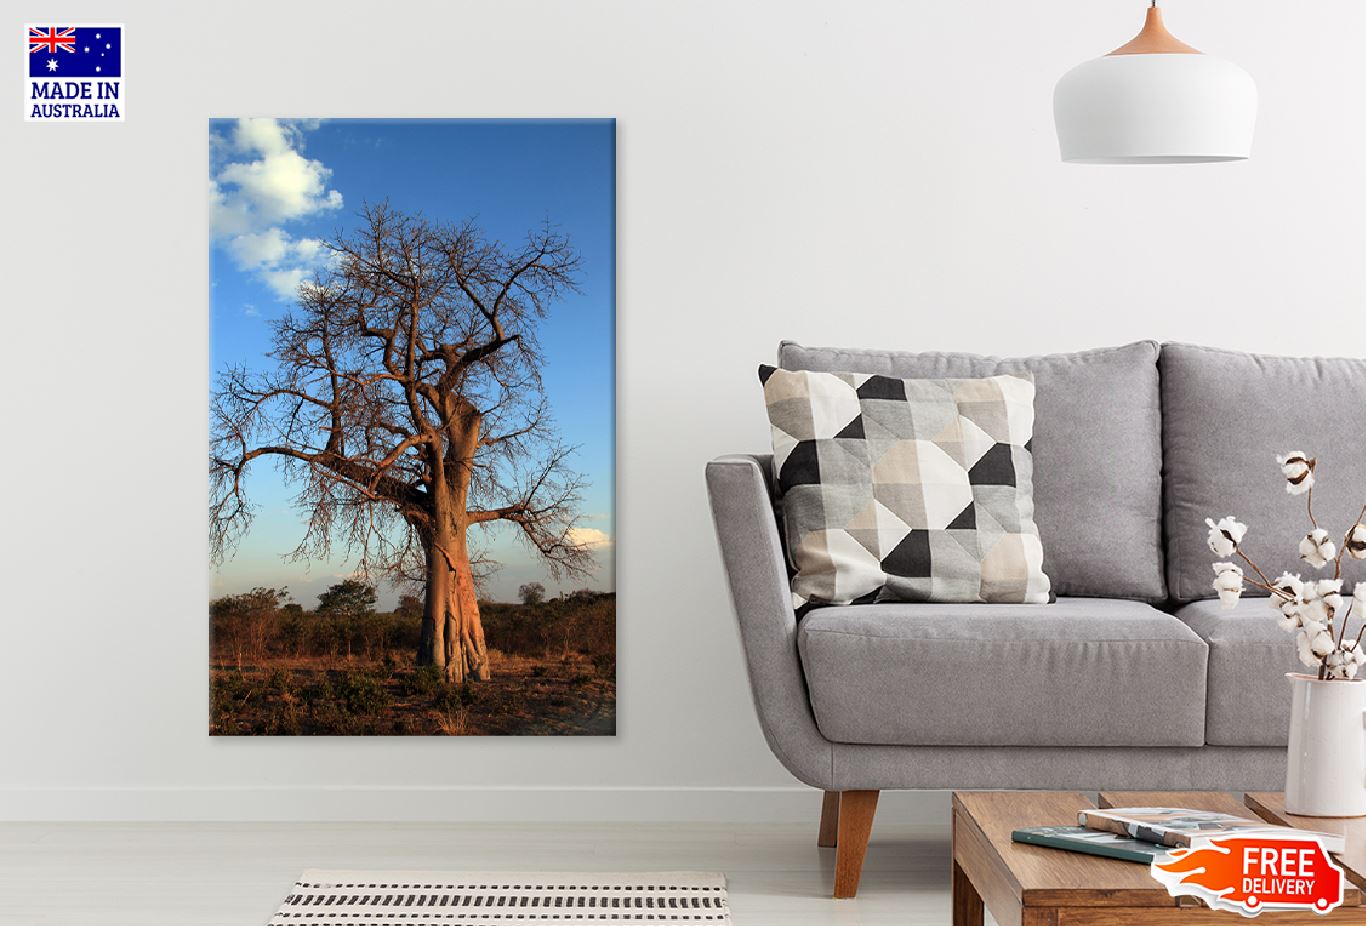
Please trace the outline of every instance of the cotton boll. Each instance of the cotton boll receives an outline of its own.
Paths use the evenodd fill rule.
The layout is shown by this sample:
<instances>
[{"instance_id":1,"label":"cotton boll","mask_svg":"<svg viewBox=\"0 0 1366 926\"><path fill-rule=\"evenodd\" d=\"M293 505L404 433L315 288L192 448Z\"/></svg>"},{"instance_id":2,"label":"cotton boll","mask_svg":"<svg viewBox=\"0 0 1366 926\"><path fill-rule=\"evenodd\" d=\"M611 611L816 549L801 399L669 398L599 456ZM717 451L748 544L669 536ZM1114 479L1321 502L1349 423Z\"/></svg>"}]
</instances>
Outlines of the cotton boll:
<instances>
[{"instance_id":1,"label":"cotton boll","mask_svg":"<svg viewBox=\"0 0 1366 926\"><path fill-rule=\"evenodd\" d=\"M1326 530L1322 528L1316 528L1304 537L1299 544L1300 558L1314 568L1321 568L1336 557L1336 546Z\"/></svg>"},{"instance_id":2,"label":"cotton boll","mask_svg":"<svg viewBox=\"0 0 1366 926\"><path fill-rule=\"evenodd\" d=\"M1347 534L1344 544L1347 554L1354 559L1361 560L1366 558L1366 524L1356 523Z\"/></svg>"},{"instance_id":3,"label":"cotton boll","mask_svg":"<svg viewBox=\"0 0 1366 926\"><path fill-rule=\"evenodd\" d=\"M1297 655L1301 664L1307 667L1313 667L1319 665L1319 660L1315 655L1310 644L1309 638L1306 633L1302 632L1296 636Z\"/></svg>"},{"instance_id":4,"label":"cotton boll","mask_svg":"<svg viewBox=\"0 0 1366 926\"><path fill-rule=\"evenodd\" d=\"M1335 650L1327 655L1324 662L1332 678L1346 678L1346 668L1350 664L1350 660L1343 652Z\"/></svg>"},{"instance_id":5,"label":"cotton boll","mask_svg":"<svg viewBox=\"0 0 1366 926\"><path fill-rule=\"evenodd\" d=\"M1228 610L1236 607L1243 591L1243 570L1234 563L1213 563L1213 568L1216 576L1212 586L1218 593L1222 608Z\"/></svg>"},{"instance_id":6,"label":"cotton boll","mask_svg":"<svg viewBox=\"0 0 1366 926\"><path fill-rule=\"evenodd\" d=\"M1209 529L1207 542L1211 551L1216 555L1225 557L1233 555L1247 530L1247 526L1230 516L1222 518L1218 523L1208 518L1204 520Z\"/></svg>"},{"instance_id":7,"label":"cotton boll","mask_svg":"<svg viewBox=\"0 0 1366 926\"><path fill-rule=\"evenodd\" d=\"M1296 495L1308 492L1314 486L1314 469L1316 465L1316 460L1308 457L1302 451L1296 451L1276 458L1287 481L1286 492Z\"/></svg>"},{"instance_id":8,"label":"cotton boll","mask_svg":"<svg viewBox=\"0 0 1366 926\"><path fill-rule=\"evenodd\" d=\"M1351 679L1356 677L1360 670L1361 666L1358 662L1348 657L1343 663L1339 670L1339 677L1345 679Z\"/></svg>"},{"instance_id":9,"label":"cotton boll","mask_svg":"<svg viewBox=\"0 0 1366 926\"><path fill-rule=\"evenodd\" d=\"M1305 594L1297 604L1297 610L1301 623L1306 627L1316 625L1326 624L1329 619L1325 602L1315 594Z\"/></svg>"},{"instance_id":10,"label":"cotton boll","mask_svg":"<svg viewBox=\"0 0 1366 926\"><path fill-rule=\"evenodd\" d=\"M1357 601L1358 608L1366 608L1366 581L1356 583L1354 587L1353 596Z\"/></svg>"},{"instance_id":11,"label":"cotton boll","mask_svg":"<svg viewBox=\"0 0 1366 926\"><path fill-rule=\"evenodd\" d=\"M1335 646L1334 641L1331 635L1325 630L1314 635L1310 641L1311 650L1318 656L1326 656L1334 650Z\"/></svg>"},{"instance_id":12,"label":"cotton boll","mask_svg":"<svg viewBox=\"0 0 1366 926\"><path fill-rule=\"evenodd\" d=\"M1302 617L1300 604L1297 600L1293 601L1289 601L1273 600L1273 606L1286 620L1292 620L1298 626Z\"/></svg>"},{"instance_id":13,"label":"cotton boll","mask_svg":"<svg viewBox=\"0 0 1366 926\"><path fill-rule=\"evenodd\" d=\"M1272 607L1279 611L1283 619L1280 623L1283 629L1291 630L1300 625L1300 599L1305 585L1298 575L1283 573L1275 582L1273 587L1281 594L1271 596L1269 600Z\"/></svg>"},{"instance_id":14,"label":"cotton boll","mask_svg":"<svg viewBox=\"0 0 1366 926\"><path fill-rule=\"evenodd\" d=\"M1355 678L1361 667L1361 654L1356 650L1356 640L1344 641L1341 648L1328 656L1327 661L1334 678L1347 679Z\"/></svg>"},{"instance_id":15,"label":"cotton boll","mask_svg":"<svg viewBox=\"0 0 1366 926\"><path fill-rule=\"evenodd\" d=\"M1283 612L1282 617L1277 621L1277 625L1285 632L1292 632L1300 627L1300 621L1298 611Z\"/></svg>"},{"instance_id":16,"label":"cotton boll","mask_svg":"<svg viewBox=\"0 0 1366 926\"><path fill-rule=\"evenodd\" d=\"M1285 572L1274 582L1274 587L1294 599L1298 599L1303 591L1303 581L1299 575ZM1273 606L1279 606L1277 598L1272 598Z\"/></svg>"},{"instance_id":17,"label":"cotton boll","mask_svg":"<svg viewBox=\"0 0 1366 926\"><path fill-rule=\"evenodd\" d=\"M1343 604L1343 598L1341 593L1342 579L1324 579L1317 582L1317 589L1319 598L1322 602L1330 618L1341 611Z\"/></svg>"}]
</instances>

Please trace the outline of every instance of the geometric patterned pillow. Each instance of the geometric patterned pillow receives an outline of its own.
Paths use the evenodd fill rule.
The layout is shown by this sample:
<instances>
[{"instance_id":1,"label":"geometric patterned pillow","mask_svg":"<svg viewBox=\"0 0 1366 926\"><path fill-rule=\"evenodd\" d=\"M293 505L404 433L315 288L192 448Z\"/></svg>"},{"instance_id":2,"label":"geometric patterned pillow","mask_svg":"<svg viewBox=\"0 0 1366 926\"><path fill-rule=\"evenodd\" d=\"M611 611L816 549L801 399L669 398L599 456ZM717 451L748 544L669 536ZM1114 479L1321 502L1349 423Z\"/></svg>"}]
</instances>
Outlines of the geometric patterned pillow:
<instances>
[{"instance_id":1,"label":"geometric patterned pillow","mask_svg":"<svg viewBox=\"0 0 1366 926\"><path fill-rule=\"evenodd\" d=\"M772 431L774 458L786 544L795 574L792 582L794 608L893 600L947 602L1048 603L1051 584L1042 569L1043 553L1033 516L1031 439L1033 427L1034 384L1026 375L1000 375L981 379L903 380L878 375L789 371L761 365L759 372Z\"/></svg>"}]
</instances>

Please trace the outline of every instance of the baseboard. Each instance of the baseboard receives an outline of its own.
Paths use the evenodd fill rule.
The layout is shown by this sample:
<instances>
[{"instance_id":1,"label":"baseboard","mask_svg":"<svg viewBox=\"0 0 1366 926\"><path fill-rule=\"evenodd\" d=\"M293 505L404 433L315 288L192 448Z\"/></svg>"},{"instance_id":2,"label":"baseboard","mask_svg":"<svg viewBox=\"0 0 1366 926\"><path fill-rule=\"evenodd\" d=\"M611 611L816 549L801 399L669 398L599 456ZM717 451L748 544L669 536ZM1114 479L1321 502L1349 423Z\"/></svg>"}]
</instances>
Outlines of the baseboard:
<instances>
[{"instance_id":1,"label":"baseboard","mask_svg":"<svg viewBox=\"0 0 1366 926\"><path fill-rule=\"evenodd\" d=\"M644 787L640 788L521 788L343 787L301 786L296 787L0 788L0 820L15 822L54 821L148 822L157 821L329 821L575 823L614 822L762 822L815 824L819 814L820 792L807 788ZM947 829L950 803L946 792L890 792L883 795L878 812L879 823L899 823Z\"/></svg>"}]
</instances>

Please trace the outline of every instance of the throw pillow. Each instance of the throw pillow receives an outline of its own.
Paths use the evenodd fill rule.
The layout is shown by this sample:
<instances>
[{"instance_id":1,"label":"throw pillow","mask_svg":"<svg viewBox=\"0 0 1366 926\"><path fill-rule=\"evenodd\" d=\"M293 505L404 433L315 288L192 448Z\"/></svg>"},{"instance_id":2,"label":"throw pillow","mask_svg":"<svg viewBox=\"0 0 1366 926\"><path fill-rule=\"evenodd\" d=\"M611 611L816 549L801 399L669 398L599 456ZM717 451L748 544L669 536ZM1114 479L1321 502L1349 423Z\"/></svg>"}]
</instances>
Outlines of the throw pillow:
<instances>
[{"instance_id":1,"label":"throw pillow","mask_svg":"<svg viewBox=\"0 0 1366 926\"><path fill-rule=\"evenodd\" d=\"M1035 519L1045 554L1043 567L1057 596L1135 599L1155 604L1167 601L1162 545L1163 401L1160 394L1157 362L1160 344L1150 341L1078 352L1009 358L960 353L807 347L786 340L779 346L777 368L874 374L909 379L957 379L1028 373L1035 383L1035 422L1030 447L1033 462ZM1208 590L1211 580L1202 578L1201 586ZM1209 563L1196 557L1206 572Z\"/></svg>"},{"instance_id":2,"label":"throw pillow","mask_svg":"<svg viewBox=\"0 0 1366 926\"><path fill-rule=\"evenodd\" d=\"M905 380L876 375L782 370L762 365L759 370L772 431L775 470L796 608L893 600L947 602L1048 603L1051 583L1042 570L1043 553L1033 516L1031 452L1034 386L1028 375L1002 375L979 379Z\"/></svg>"}]
</instances>

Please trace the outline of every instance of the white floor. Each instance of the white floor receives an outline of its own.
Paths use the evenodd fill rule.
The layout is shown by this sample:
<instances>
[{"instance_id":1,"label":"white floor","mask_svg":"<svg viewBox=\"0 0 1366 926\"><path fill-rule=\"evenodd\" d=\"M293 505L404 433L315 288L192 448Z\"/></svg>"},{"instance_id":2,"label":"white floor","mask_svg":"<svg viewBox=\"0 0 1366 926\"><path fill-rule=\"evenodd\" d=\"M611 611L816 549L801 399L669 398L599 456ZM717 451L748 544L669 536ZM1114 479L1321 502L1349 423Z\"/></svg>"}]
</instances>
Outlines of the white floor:
<instances>
[{"instance_id":1,"label":"white floor","mask_svg":"<svg viewBox=\"0 0 1366 926\"><path fill-rule=\"evenodd\" d=\"M262 926L304 868L499 870L719 870L727 875L734 922L739 926L833 924L866 926L949 923L949 846L944 830L900 825L876 826L857 900L829 900L834 851L815 848L813 825L617 824L581 825L323 824L0 824L0 924L107 926Z\"/></svg>"}]
</instances>

